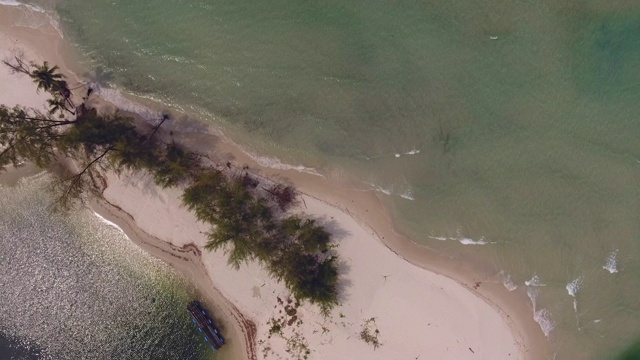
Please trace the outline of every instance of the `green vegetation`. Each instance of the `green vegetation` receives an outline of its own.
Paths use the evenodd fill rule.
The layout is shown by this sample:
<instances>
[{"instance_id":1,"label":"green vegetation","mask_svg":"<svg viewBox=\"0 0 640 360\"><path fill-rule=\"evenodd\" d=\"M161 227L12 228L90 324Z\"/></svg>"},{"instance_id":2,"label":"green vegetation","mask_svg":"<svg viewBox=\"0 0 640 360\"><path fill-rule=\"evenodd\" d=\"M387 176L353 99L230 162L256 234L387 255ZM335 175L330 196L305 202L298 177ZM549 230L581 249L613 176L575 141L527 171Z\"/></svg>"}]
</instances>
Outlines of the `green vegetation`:
<instances>
[{"instance_id":1,"label":"green vegetation","mask_svg":"<svg viewBox=\"0 0 640 360\"><path fill-rule=\"evenodd\" d=\"M288 298L283 301L279 296L277 300L281 308L278 312L280 315L270 318L267 324L269 327L269 338L276 336L280 338L286 342L286 351L292 359L303 360L308 359L311 351L305 338L298 329L302 322L297 315L299 304L298 300L294 303L292 299ZM274 354L269 346L262 346L263 358L267 358L269 354ZM265 342L259 344L264 345Z\"/></svg>"},{"instance_id":2,"label":"green vegetation","mask_svg":"<svg viewBox=\"0 0 640 360\"><path fill-rule=\"evenodd\" d=\"M295 203L296 193L295 189L291 185L275 184L270 188L265 190L269 193L272 200L280 207L281 211L286 211L289 207Z\"/></svg>"},{"instance_id":3,"label":"green vegetation","mask_svg":"<svg viewBox=\"0 0 640 360\"><path fill-rule=\"evenodd\" d=\"M60 117L64 117L65 112L73 113L74 105L71 99L72 94L65 79L64 81L65 76L59 73L57 66L50 67L46 61L41 65L33 63L27 64L21 57L14 57L13 61L4 60L3 63L17 73L21 73L30 76L36 85L38 91L43 90L51 94L53 98L48 100L50 107L50 116L57 112Z\"/></svg>"},{"instance_id":4,"label":"green vegetation","mask_svg":"<svg viewBox=\"0 0 640 360\"><path fill-rule=\"evenodd\" d=\"M261 262L269 271L273 277L285 283L297 299L310 301L319 305L326 314L337 302L337 278L336 257L329 253L330 235L313 220L300 218L294 215L276 218L267 199L260 197L245 179L247 175L234 175L224 174L221 170L209 169L201 172L183 194L183 201L187 208L195 213L199 220L213 224L215 230L210 232L207 249L226 249L229 254L229 263L237 269L243 262L254 260Z\"/></svg>"},{"instance_id":5,"label":"green vegetation","mask_svg":"<svg viewBox=\"0 0 640 360\"><path fill-rule=\"evenodd\" d=\"M269 324L271 324L269 331L269 336L276 335L282 336L282 332L283 324L281 321L274 319L276 318L271 318L269 322Z\"/></svg>"},{"instance_id":6,"label":"green vegetation","mask_svg":"<svg viewBox=\"0 0 640 360\"><path fill-rule=\"evenodd\" d=\"M378 338L380 333L375 322L375 318L371 318L366 320L362 326L362 329L360 333L360 336L362 340L371 345L376 349L382 345Z\"/></svg>"},{"instance_id":7,"label":"green vegetation","mask_svg":"<svg viewBox=\"0 0 640 360\"><path fill-rule=\"evenodd\" d=\"M153 127L135 124L132 119L118 113L105 115L83 104L74 108L70 90L55 66L28 64L18 58L4 63L15 71L30 76L40 89L52 94L49 113L44 114L32 109L0 107L0 170L4 170L8 165L19 166L25 162L32 162L43 168L52 165L62 157L74 159L80 170L64 170L54 187L59 191L58 204L64 210L83 202L88 195L99 196L106 187L105 172L109 171L142 170L152 174L157 185L165 187L184 186L183 202L199 219L212 225L206 249L223 249L229 254L228 263L237 268L247 261L259 261L277 281L283 281L296 298L317 304L326 315L338 301L336 256L332 252L331 235L314 221L285 213L289 206L295 203L296 193L294 187L275 184L264 188L258 187L259 181L244 170L239 173L230 166L204 166L199 155L186 150L172 140L165 142L158 136L160 127L168 118L164 117Z\"/></svg>"}]
</instances>

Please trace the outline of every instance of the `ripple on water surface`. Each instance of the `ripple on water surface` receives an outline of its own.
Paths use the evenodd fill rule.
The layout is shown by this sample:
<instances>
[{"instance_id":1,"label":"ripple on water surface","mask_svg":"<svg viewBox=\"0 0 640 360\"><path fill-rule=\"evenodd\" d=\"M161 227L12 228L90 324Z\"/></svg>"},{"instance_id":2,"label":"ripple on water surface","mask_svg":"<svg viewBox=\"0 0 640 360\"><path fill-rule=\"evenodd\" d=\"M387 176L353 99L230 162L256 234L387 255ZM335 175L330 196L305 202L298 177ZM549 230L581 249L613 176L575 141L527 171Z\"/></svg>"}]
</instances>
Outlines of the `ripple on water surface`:
<instances>
[{"instance_id":1,"label":"ripple on water surface","mask_svg":"<svg viewBox=\"0 0 640 360\"><path fill-rule=\"evenodd\" d=\"M148 255L134 245L118 230L104 223L88 210L76 211L67 215L50 212L51 200L44 189L50 180L49 176L42 174L20 182L14 189L0 185L0 312L0 333L15 343L38 349L42 353L38 358L65 359L198 359L207 354L183 307L191 296L192 288L166 265Z\"/></svg>"}]
</instances>

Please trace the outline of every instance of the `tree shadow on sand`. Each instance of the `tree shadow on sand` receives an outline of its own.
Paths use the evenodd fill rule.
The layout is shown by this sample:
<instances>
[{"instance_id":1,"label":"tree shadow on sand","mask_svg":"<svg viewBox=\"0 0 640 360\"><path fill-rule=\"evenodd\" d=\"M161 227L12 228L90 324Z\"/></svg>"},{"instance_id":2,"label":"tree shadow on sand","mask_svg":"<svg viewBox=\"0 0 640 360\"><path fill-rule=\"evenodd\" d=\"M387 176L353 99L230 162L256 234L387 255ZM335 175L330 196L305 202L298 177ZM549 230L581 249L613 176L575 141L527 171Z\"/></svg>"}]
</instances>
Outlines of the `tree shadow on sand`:
<instances>
[{"instance_id":1,"label":"tree shadow on sand","mask_svg":"<svg viewBox=\"0 0 640 360\"><path fill-rule=\"evenodd\" d=\"M339 256L336 262L336 266L340 275L337 285L338 298L337 299L338 304L344 304L348 302L349 298L349 293L348 289L352 286L352 282L348 276L351 270L350 259L343 256ZM314 218L318 224L331 234L332 238L332 243L336 245L336 250L339 250L340 243L352 234L346 230L334 219L329 219L325 216Z\"/></svg>"}]
</instances>

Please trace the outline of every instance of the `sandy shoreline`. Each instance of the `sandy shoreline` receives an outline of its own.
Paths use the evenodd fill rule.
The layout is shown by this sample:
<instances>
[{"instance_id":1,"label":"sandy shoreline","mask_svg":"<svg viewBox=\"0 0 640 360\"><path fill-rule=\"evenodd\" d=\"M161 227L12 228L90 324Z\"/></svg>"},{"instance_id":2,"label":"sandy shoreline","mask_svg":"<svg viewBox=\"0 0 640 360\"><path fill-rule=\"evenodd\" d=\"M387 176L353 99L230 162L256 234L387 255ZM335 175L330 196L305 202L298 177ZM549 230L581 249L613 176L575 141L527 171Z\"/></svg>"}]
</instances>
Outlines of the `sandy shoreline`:
<instances>
[{"instance_id":1,"label":"sandy shoreline","mask_svg":"<svg viewBox=\"0 0 640 360\"><path fill-rule=\"evenodd\" d=\"M220 326L228 340L228 345L219 351L221 357L230 359L255 358L251 351L251 346L245 346L253 342L255 326L251 320L245 318L241 312L220 293L211 281L202 262L200 249L194 246L187 245L179 247L150 235L136 226L135 220L131 215L104 199L96 199L89 204L91 209L104 218L121 228L130 240L153 256L160 259L190 279L196 287L199 294L203 296L205 305L216 314Z\"/></svg>"},{"instance_id":2,"label":"sandy shoreline","mask_svg":"<svg viewBox=\"0 0 640 360\"><path fill-rule=\"evenodd\" d=\"M194 149L220 159L232 159L236 165L247 165L266 177L291 181L304 193L304 207L297 209L324 222L332 228L340 245L340 255L345 263L346 298L328 323L311 307L304 305L297 310L302 323L295 331L289 327L285 336L294 337L297 330L309 343L313 358L436 358L441 359L506 358L539 359L545 358L547 344L538 324L532 318L531 304L523 290L508 292L495 276L477 275L473 265L463 266L412 242L395 232L388 215L373 192L360 192L328 182L320 177L294 171L263 168L228 140L212 135L177 134L178 138ZM198 253L205 240L203 232L208 231L180 206L177 192L156 190L143 175L112 180L105 196L110 203L97 201L91 205L94 210L123 229L132 240L153 255L165 261L193 280L214 311L220 318L230 341L226 350L228 358L275 358L288 355L285 341L277 337L268 338L268 322L279 314L279 299L286 298L286 289L272 280L256 264L250 264L237 271L227 268L224 253ZM16 47L24 48L28 58L40 61L45 57L64 68L69 64L61 56L66 46L53 35L43 35L36 30L23 28L19 33L7 25L12 13L21 9L0 7L0 44L3 51ZM7 104L18 101L33 107L43 99L35 97L34 87L28 80L19 86L23 91L13 91L18 80L1 69L0 76L5 84L12 84L11 92L0 87L0 102ZM383 346L375 350L357 338L364 321L373 317L380 330ZM251 344L252 324L256 325L255 344Z\"/></svg>"}]
</instances>

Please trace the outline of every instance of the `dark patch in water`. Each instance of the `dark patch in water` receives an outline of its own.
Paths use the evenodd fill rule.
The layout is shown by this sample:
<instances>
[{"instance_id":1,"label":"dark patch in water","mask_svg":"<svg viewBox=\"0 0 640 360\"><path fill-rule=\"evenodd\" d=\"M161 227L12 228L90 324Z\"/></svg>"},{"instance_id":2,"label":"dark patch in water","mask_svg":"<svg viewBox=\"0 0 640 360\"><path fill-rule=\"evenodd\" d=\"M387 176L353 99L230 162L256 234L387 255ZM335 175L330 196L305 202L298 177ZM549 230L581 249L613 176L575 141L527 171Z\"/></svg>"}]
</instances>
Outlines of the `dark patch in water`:
<instances>
[{"instance_id":1,"label":"dark patch in water","mask_svg":"<svg viewBox=\"0 0 640 360\"><path fill-rule=\"evenodd\" d=\"M627 92L634 88L638 90L638 79L640 75L640 16L636 15L629 17L609 17L589 23L583 31L577 45L578 67L574 69L574 76L591 92L601 96L619 96L621 92Z\"/></svg>"},{"instance_id":2,"label":"dark patch in water","mask_svg":"<svg viewBox=\"0 0 640 360\"><path fill-rule=\"evenodd\" d=\"M40 351L36 346L32 345L28 345L18 340L10 338L0 332L0 360L36 360L41 358Z\"/></svg>"},{"instance_id":3,"label":"dark patch in water","mask_svg":"<svg viewBox=\"0 0 640 360\"><path fill-rule=\"evenodd\" d=\"M624 352L615 358L615 360L640 360L640 341L639 341L629 348Z\"/></svg>"}]
</instances>

